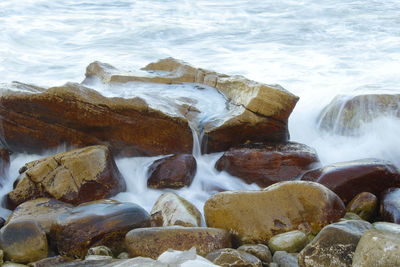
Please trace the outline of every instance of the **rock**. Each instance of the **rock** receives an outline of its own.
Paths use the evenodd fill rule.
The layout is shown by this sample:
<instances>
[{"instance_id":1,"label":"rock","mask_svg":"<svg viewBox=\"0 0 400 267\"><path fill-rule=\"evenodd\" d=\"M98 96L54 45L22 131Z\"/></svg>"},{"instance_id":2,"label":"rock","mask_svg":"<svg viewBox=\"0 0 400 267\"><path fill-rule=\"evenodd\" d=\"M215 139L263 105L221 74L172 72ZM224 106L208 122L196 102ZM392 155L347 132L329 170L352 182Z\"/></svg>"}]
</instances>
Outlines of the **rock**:
<instances>
[{"instance_id":1,"label":"rock","mask_svg":"<svg viewBox=\"0 0 400 267\"><path fill-rule=\"evenodd\" d=\"M0 219L0 227L1 229L4 225L6 221L5 222L5 218L4 220L1 216Z\"/></svg>"},{"instance_id":2,"label":"rock","mask_svg":"<svg viewBox=\"0 0 400 267\"><path fill-rule=\"evenodd\" d=\"M129 258L129 254L126 252L122 252L116 257L119 259L128 259Z\"/></svg>"},{"instance_id":3,"label":"rock","mask_svg":"<svg viewBox=\"0 0 400 267\"><path fill-rule=\"evenodd\" d=\"M272 261L272 257L271 253L269 249L266 245L262 244L252 245L253 244L249 244L247 245L243 245L237 248L237 250L246 252L247 253L251 254L261 260L263 265L266 266Z\"/></svg>"},{"instance_id":4,"label":"rock","mask_svg":"<svg viewBox=\"0 0 400 267\"><path fill-rule=\"evenodd\" d=\"M268 246L271 250L273 254L274 252L278 251L285 251L289 253L293 253L301 251L306 245L308 241L308 239L304 232L297 230L296 230L284 233L273 236L268 242Z\"/></svg>"},{"instance_id":5,"label":"rock","mask_svg":"<svg viewBox=\"0 0 400 267\"><path fill-rule=\"evenodd\" d=\"M301 179L308 181L314 181L323 184L333 191L346 203L350 201L358 194L362 192L369 192L377 196L381 195L382 192L388 188L393 187L400 187L400 174L398 168L391 163L390 162L376 159L363 159L359 160L337 163L325 166L321 168L309 171L304 174Z\"/></svg>"},{"instance_id":6,"label":"rock","mask_svg":"<svg viewBox=\"0 0 400 267\"><path fill-rule=\"evenodd\" d=\"M73 261L73 259L68 257L60 256L53 256L55 257L51 257L40 260L35 262L29 263L29 266L32 267L48 267L59 266L60 264L67 263Z\"/></svg>"},{"instance_id":7,"label":"rock","mask_svg":"<svg viewBox=\"0 0 400 267\"><path fill-rule=\"evenodd\" d=\"M12 262L6 261L8 262L6 262L1 266L4 267L26 267L29 265L20 264Z\"/></svg>"},{"instance_id":8,"label":"rock","mask_svg":"<svg viewBox=\"0 0 400 267\"><path fill-rule=\"evenodd\" d=\"M346 214L344 216L341 220L341 221L344 220L363 220L360 216L354 213L350 212L346 212Z\"/></svg>"},{"instance_id":9,"label":"rock","mask_svg":"<svg viewBox=\"0 0 400 267\"><path fill-rule=\"evenodd\" d=\"M223 248L225 249L220 249L212 252L208 254L206 258L219 266L228 267L262 267L262 263L260 259L246 252L229 248Z\"/></svg>"},{"instance_id":10,"label":"rock","mask_svg":"<svg viewBox=\"0 0 400 267\"><path fill-rule=\"evenodd\" d=\"M264 267L280 267L277 263L273 262L268 265Z\"/></svg>"},{"instance_id":11,"label":"rock","mask_svg":"<svg viewBox=\"0 0 400 267\"><path fill-rule=\"evenodd\" d=\"M20 152L37 153L64 145L75 147L82 147L92 145L106 145L110 147L115 155L145 155L149 156L162 154L181 153L190 153L192 146L192 133L185 117L174 117L152 108L142 99L137 97L129 99L117 98L106 98L96 91L75 83L68 83L60 87L52 87L47 90L27 93L11 92L0 96L1 105L0 110L0 115L3 119L4 138L12 151Z\"/></svg>"},{"instance_id":12,"label":"rock","mask_svg":"<svg viewBox=\"0 0 400 267\"><path fill-rule=\"evenodd\" d=\"M197 167L195 158L190 154L181 154L177 155L171 156L157 160L149 167L147 185L151 188L175 188L173 189L181 188L185 186L190 186L196 173L196 169Z\"/></svg>"},{"instance_id":13,"label":"rock","mask_svg":"<svg viewBox=\"0 0 400 267\"><path fill-rule=\"evenodd\" d=\"M9 158L10 153L7 149L3 148L0 147L0 185L2 185L4 180L5 180L8 173L9 166L10 162L10 156ZM1 139L0 142L1 144Z\"/></svg>"},{"instance_id":14,"label":"rock","mask_svg":"<svg viewBox=\"0 0 400 267\"><path fill-rule=\"evenodd\" d=\"M370 230L364 233L359 242L355 251L353 259L353 267L367 267L374 266L385 267L400 266L400 235L389 232L387 232L376 230Z\"/></svg>"},{"instance_id":15,"label":"rock","mask_svg":"<svg viewBox=\"0 0 400 267\"><path fill-rule=\"evenodd\" d=\"M363 192L358 194L347 204L346 211L354 213L358 215L364 220L371 221L375 218L377 211L378 204L378 200L376 196L375 195L368 192Z\"/></svg>"},{"instance_id":16,"label":"rock","mask_svg":"<svg viewBox=\"0 0 400 267\"><path fill-rule=\"evenodd\" d=\"M51 233L52 237L56 242L59 253L62 255L78 258L83 258L86 254L89 248L99 246L106 246L110 248L115 255L125 250L123 241L126 233L132 229L140 227L146 227L150 225L150 218L148 214L144 209L137 205L132 203L124 203L108 200L102 200L82 204L59 216L56 223L53 227Z\"/></svg>"},{"instance_id":17,"label":"rock","mask_svg":"<svg viewBox=\"0 0 400 267\"><path fill-rule=\"evenodd\" d=\"M120 173L108 148L104 146L93 146L58 154L25 164L18 179L19 180L13 191L8 194L9 206L12 207L31 199L50 196L58 200L76 205L82 203L94 200L110 197L126 189L125 182Z\"/></svg>"},{"instance_id":18,"label":"rock","mask_svg":"<svg viewBox=\"0 0 400 267\"><path fill-rule=\"evenodd\" d=\"M327 266L335 267L336 266L351 266L354 252L361 237L365 232L372 228L371 224L365 221L357 220L347 220L325 226L311 243L310 243L299 253L298 257L299 265L302 267Z\"/></svg>"},{"instance_id":19,"label":"rock","mask_svg":"<svg viewBox=\"0 0 400 267\"><path fill-rule=\"evenodd\" d=\"M214 195L206 201L204 208L205 219L208 226L225 229L237 234L239 243L243 244L250 243L250 244L265 243L273 236L277 234L294 230L299 230L309 233L316 233L323 227L328 224L339 220L344 214L345 210L344 205L337 195L325 187L317 183L300 181L290 181L277 183L268 187L262 191L230 191L218 193Z\"/></svg>"},{"instance_id":20,"label":"rock","mask_svg":"<svg viewBox=\"0 0 400 267\"><path fill-rule=\"evenodd\" d=\"M186 250L196 246L198 254L203 256L216 249L231 247L231 236L227 231L220 229L200 227L191 227L172 226L168 227L159 227L135 229L130 231L125 238L125 242L128 252L131 257L141 256L155 259L162 253L170 248L176 250Z\"/></svg>"},{"instance_id":21,"label":"rock","mask_svg":"<svg viewBox=\"0 0 400 267\"><path fill-rule=\"evenodd\" d=\"M99 261L112 259L112 256L100 255L87 255L85 258L85 260L95 260Z\"/></svg>"},{"instance_id":22,"label":"rock","mask_svg":"<svg viewBox=\"0 0 400 267\"><path fill-rule=\"evenodd\" d=\"M392 232L398 234L400 234L400 225L395 223L383 222L376 222L372 224L374 228L381 231L385 231Z\"/></svg>"},{"instance_id":23,"label":"rock","mask_svg":"<svg viewBox=\"0 0 400 267\"><path fill-rule=\"evenodd\" d=\"M261 187L265 187L277 182L290 180L294 180L298 176L306 171L311 169L319 163L319 159L314 149L302 144L290 142L286 143L256 144L244 145L241 147L233 148L226 152L216 163L216 169L220 171L225 171L232 175L240 178L250 184L255 183Z\"/></svg>"},{"instance_id":24,"label":"rock","mask_svg":"<svg viewBox=\"0 0 400 267\"><path fill-rule=\"evenodd\" d=\"M73 206L69 204L53 199L45 198L38 198L36 199L27 201L19 205L7 219L7 223L20 220L31 220L36 221L45 232L49 234L52 227L56 220L59 215L64 213L70 211Z\"/></svg>"},{"instance_id":25,"label":"rock","mask_svg":"<svg viewBox=\"0 0 400 267\"><path fill-rule=\"evenodd\" d=\"M382 193L382 195L380 205L380 214L383 220L387 222L390 222L400 224L400 188L390 188L386 190Z\"/></svg>"},{"instance_id":26,"label":"rock","mask_svg":"<svg viewBox=\"0 0 400 267\"><path fill-rule=\"evenodd\" d=\"M5 258L17 263L27 263L36 261L48 257L48 245L46 235L39 225L39 224L31 220L20 220L8 224L0 230L0 240L1 248L4 252Z\"/></svg>"},{"instance_id":27,"label":"rock","mask_svg":"<svg viewBox=\"0 0 400 267\"><path fill-rule=\"evenodd\" d=\"M364 95L358 95L354 96L348 95L340 95L334 98L331 102L321 113L318 119L319 121L319 128L322 130L337 134L349 136L360 134L360 127L365 123L370 122L375 119L382 116L391 116L400 117L399 107L400 95L396 94L366 94Z\"/></svg>"},{"instance_id":28,"label":"rock","mask_svg":"<svg viewBox=\"0 0 400 267\"><path fill-rule=\"evenodd\" d=\"M288 253L284 251L278 251L274 253L273 259L274 263L277 263L279 267L297 267L299 266L297 258L297 254L289 253Z\"/></svg>"},{"instance_id":29,"label":"rock","mask_svg":"<svg viewBox=\"0 0 400 267\"><path fill-rule=\"evenodd\" d=\"M199 210L192 204L183 198L171 192L168 192L161 195L156 202L150 212L154 226L168 226L179 225L183 226L192 227L201 226L201 214Z\"/></svg>"},{"instance_id":30,"label":"rock","mask_svg":"<svg viewBox=\"0 0 400 267\"><path fill-rule=\"evenodd\" d=\"M3 250L0 250L0 267L4 262L4 254Z\"/></svg>"},{"instance_id":31,"label":"rock","mask_svg":"<svg viewBox=\"0 0 400 267\"><path fill-rule=\"evenodd\" d=\"M225 118L217 118L208 122L204 126L204 136L203 151L208 153L226 150L233 146L246 143L246 141L256 142L269 141L286 141L288 137L287 120L299 98L277 85L268 85L249 80L241 76L231 76L193 67L184 62L171 58L167 58L150 64L143 68L146 72L138 75L118 70L110 65L98 62L94 62L89 65L86 72L87 81L96 77L106 83L124 83L134 81L173 84L188 82L201 84L215 88L226 97L228 110L231 117Z\"/></svg>"},{"instance_id":32,"label":"rock","mask_svg":"<svg viewBox=\"0 0 400 267\"><path fill-rule=\"evenodd\" d=\"M108 256L113 257L113 253L112 252L108 247L104 246L96 246L98 247L93 247L89 249L87 255L93 255Z\"/></svg>"}]
</instances>

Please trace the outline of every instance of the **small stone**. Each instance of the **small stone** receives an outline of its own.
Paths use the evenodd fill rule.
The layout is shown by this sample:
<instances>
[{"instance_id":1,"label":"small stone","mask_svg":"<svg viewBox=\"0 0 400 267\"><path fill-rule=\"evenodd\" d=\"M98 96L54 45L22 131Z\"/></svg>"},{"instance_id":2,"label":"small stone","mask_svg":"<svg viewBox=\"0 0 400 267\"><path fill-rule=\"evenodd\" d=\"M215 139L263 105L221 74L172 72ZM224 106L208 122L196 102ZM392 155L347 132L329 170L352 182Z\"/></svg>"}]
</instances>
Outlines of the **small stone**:
<instances>
[{"instance_id":1,"label":"small stone","mask_svg":"<svg viewBox=\"0 0 400 267\"><path fill-rule=\"evenodd\" d=\"M113 253L112 252L108 247L104 246L96 246L98 247L93 247L89 249L87 255L95 255L108 256L113 257Z\"/></svg>"},{"instance_id":2,"label":"small stone","mask_svg":"<svg viewBox=\"0 0 400 267\"><path fill-rule=\"evenodd\" d=\"M378 204L378 200L376 196L374 194L367 192L362 192L355 196L349 203L346 208L347 211L350 212L354 213L361 217L362 219L367 221L371 221L375 218L377 211Z\"/></svg>"},{"instance_id":3,"label":"small stone","mask_svg":"<svg viewBox=\"0 0 400 267\"><path fill-rule=\"evenodd\" d=\"M297 256L297 254L288 253L284 251L278 251L274 253L273 258L273 262L277 264L280 267L297 267L299 266Z\"/></svg>"},{"instance_id":4,"label":"small stone","mask_svg":"<svg viewBox=\"0 0 400 267\"><path fill-rule=\"evenodd\" d=\"M289 253L293 253L298 252L304 248L307 243L308 240L306 235L304 232L297 230L293 231L292 231L276 235L271 238L268 242L268 246L271 250L273 254L276 251L285 251Z\"/></svg>"},{"instance_id":5,"label":"small stone","mask_svg":"<svg viewBox=\"0 0 400 267\"><path fill-rule=\"evenodd\" d=\"M154 226L169 226L178 225L190 227L197 227L201 226L201 213L195 206L185 199L171 192L169 192L161 195L156 202L153 207L150 213Z\"/></svg>"},{"instance_id":6,"label":"small stone","mask_svg":"<svg viewBox=\"0 0 400 267\"><path fill-rule=\"evenodd\" d=\"M48 244L45 232L40 227L35 221L27 220L20 220L8 224L0 230L0 243L6 258L14 262L21 263L26 263L38 261L48 256Z\"/></svg>"},{"instance_id":7,"label":"small stone","mask_svg":"<svg viewBox=\"0 0 400 267\"><path fill-rule=\"evenodd\" d=\"M269 264L272 260L272 256L270 250L266 245L262 244L253 245L251 244L246 244L248 245L243 245L237 248L237 250L243 251L253 255L260 259L262 261L263 265Z\"/></svg>"},{"instance_id":8,"label":"small stone","mask_svg":"<svg viewBox=\"0 0 400 267\"><path fill-rule=\"evenodd\" d=\"M246 252L229 248L223 248L225 249L220 249L212 252L207 255L206 258L216 264L223 267L262 267L262 263L260 259Z\"/></svg>"},{"instance_id":9,"label":"small stone","mask_svg":"<svg viewBox=\"0 0 400 267\"><path fill-rule=\"evenodd\" d=\"M119 259L129 259L130 258L128 253L126 252L122 252L116 257Z\"/></svg>"},{"instance_id":10,"label":"small stone","mask_svg":"<svg viewBox=\"0 0 400 267\"><path fill-rule=\"evenodd\" d=\"M327 266L334 267L351 266L353 254L360 239L363 233L372 228L371 224L362 220L347 220L328 225L324 227L311 243L310 243L299 253L298 258L299 266L304 267Z\"/></svg>"},{"instance_id":11,"label":"small stone","mask_svg":"<svg viewBox=\"0 0 400 267\"><path fill-rule=\"evenodd\" d=\"M369 230L363 234L358 244L354 254L353 261L353 267L370 267L374 266L385 267L389 267L400 266L400 234L396 234L396 233L377 230Z\"/></svg>"}]
</instances>

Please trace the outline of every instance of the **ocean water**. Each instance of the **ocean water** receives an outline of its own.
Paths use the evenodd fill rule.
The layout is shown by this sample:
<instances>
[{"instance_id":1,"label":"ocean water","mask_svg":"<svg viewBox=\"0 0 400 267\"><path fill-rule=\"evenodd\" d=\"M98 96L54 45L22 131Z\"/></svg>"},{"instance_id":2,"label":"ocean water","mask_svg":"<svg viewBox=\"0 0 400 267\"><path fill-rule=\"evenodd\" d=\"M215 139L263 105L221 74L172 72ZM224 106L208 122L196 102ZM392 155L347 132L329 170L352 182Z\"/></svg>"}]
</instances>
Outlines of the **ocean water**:
<instances>
[{"instance_id":1,"label":"ocean water","mask_svg":"<svg viewBox=\"0 0 400 267\"><path fill-rule=\"evenodd\" d=\"M328 0L324 1L308 0L301 1L285 0L280 1L234 0L191 0L115 0L0 0L0 83L18 81L46 87L61 85L68 81L79 82L83 80L86 66L96 60L109 63L124 70L135 70L159 59L171 56L188 62L195 66L230 74L239 74L261 82L280 85L299 96L300 100L289 120L291 139L315 148L324 164L369 157L375 157L390 160L400 167L400 120L389 116L379 118L362 126L361 136L347 137L319 131L317 124L317 118L323 108L338 94L388 93L400 93L400 2L392 0L382 1ZM209 188L211 181L217 181L226 189L257 188L246 185L223 173L216 173L212 167L219 154L205 156L197 156L200 168L193 187L177 191L201 206L204 200L214 191ZM129 192L117 196L123 200L142 201L144 206L149 207L160 192L151 192L144 187L146 168L152 161L148 158L118 159L118 165L128 181ZM16 171L25 159L37 158L39 155L14 155L9 183L16 178ZM130 96L129 88L102 93L113 97L118 91ZM135 171L141 182L133 183ZM152 195L148 199L142 200L138 195Z\"/></svg>"}]
</instances>

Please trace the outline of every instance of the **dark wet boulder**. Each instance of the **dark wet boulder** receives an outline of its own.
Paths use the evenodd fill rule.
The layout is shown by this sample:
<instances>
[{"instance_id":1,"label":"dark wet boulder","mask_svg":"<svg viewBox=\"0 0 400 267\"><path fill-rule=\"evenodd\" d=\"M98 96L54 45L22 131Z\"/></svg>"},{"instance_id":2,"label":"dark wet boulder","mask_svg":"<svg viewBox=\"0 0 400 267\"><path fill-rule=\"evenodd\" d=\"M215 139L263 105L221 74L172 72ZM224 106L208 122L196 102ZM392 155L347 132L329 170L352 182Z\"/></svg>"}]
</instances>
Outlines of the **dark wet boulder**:
<instances>
[{"instance_id":1,"label":"dark wet boulder","mask_svg":"<svg viewBox=\"0 0 400 267\"><path fill-rule=\"evenodd\" d=\"M346 207L347 211L358 215L359 216L364 220L371 221L374 219L377 214L378 204L378 199L374 194L367 192L363 192L358 194L350 201Z\"/></svg>"},{"instance_id":2,"label":"dark wet boulder","mask_svg":"<svg viewBox=\"0 0 400 267\"><path fill-rule=\"evenodd\" d=\"M218 171L225 171L232 175L240 178L247 183L255 183L261 187L266 187L276 182L293 180L304 172L309 170L318 166L319 160L315 150L305 145L292 142L287 143L251 144L231 149L223 154L223 155L217 162L215 166Z\"/></svg>"},{"instance_id":3,"label":"dark wet boulder","mask_svg":"<svg viewBox=\"0 0 400 267\"><path fill-rule=\"evenodd\" d=\"M361 237L365 232L372 228L371 224L365 221L359 220L347 220L325 226L320 232L298 255L299 265L302 267L329 266L336 267L347 266L351 267L354 252Z\"/></svg>"},{"instance_id":4,"label":"dark wet boulder","mask_svg":"<svg viewBox=\"0 0 400 267\"><path fill-rule=\"evenodd\" d=\"M83 258L86 254L89 248L103 245L109 247L115 255L125 250L124 243L124 238L127 232L135 228L150 226L150 218L148 214L144 209L137 205L132 203L122 203L117 201L107 200L100 200L98 201L85 203L73 208L68 212L58 216L57 221L53 226L51 233L51 237L56 242L59 253L62 255L78 258Z\"/></svg>"},{"instance_id":5,"label":"dark wet boulder","mask_svg":"<svg viewBox=\"0 0 400 267\"><path fill-rule=\"evenodd\" d=\"M332 164L313 170L307 172L302 176L301 180L318 182L324 185L333 191L346 203L350 201L358 194L362 192L369 192L379 197L383 191L391 187L400 187L400 173L397 167L390 162L376 159L363 159L361 160L351 161Z\"/></svg>"},{"instance_id":6,"label":"dark wet boulder","mask_svg":"<svg viewBox=\"0 0 400 267\"><path fill-rule=\"evenodd\" d=\"M4 252L5 258L18 263L27 263L37 261L42 259L48 257L48 241L45 233L37 222L30 220L19 220L8 224L0 230L0 247Z\"/></svg>"},{"instance_id":7,"label":"dark wet boulder","mask_svg":"<svg viewBox=\"0 0 400 267\"><path fill-rule=\"evenodd\" d=\"M380 204L380 215L383 221L395 223L400 224L400 188L389 188L382 193Z\"/></svg>"},{"instance_id":8,"label":"dark wet boulder","mask_svg":"<svg viewBox=\"0 0 400 267\"><path fill-rule=\"evenodd\" d=\"M235 234L239 243L244 244L249 244L266 243L272 236L293 230L299 230L309 233L317 234L325 225L339 220L345 214L345 208L343 203L337 195L323 185L314 182L296 181L289 181L274 184L261 191L229 191L218 193L210 197L206 202L204 208L204 213L207 225L213 227L225 229Z\"/></svg>"},{"instance_id":9,"label":"dark wet boulder","mask_svg":"<svg viewBox=\"0 0 400 267\"><path fill-rule=\"evenodd\" d=\"M136 256L149 257L155 259L164 252L171 248L175 250L187 250L195 246L198 254L203 256L217 249L231 247L231 236L228 231L221 229L202 227L192 227L170 226L168 227L158 227L134 229L127 233L125 240L126 247L131 257L138 257Z\"/></svg>"},{"instance_id":10,"label":"dark wet boulder","mask_svg":"<svg viewBox=\"0 0 400 267\"><path fill-rule=\"evenodd\" d=\"M93 146L62 153L28 163L20 170L21 174L15 187L8 195L8 203L10 207L14 207L28 200L43 197L50 197L74 205L94 200L110 197L126 189L125 181L121 175L108 148L104 146Z\"/></svg>"},{"instance_id":11,"label":"dark wet boulder","mask_svg":"<svg viewBox=\"0 0 400 267\"><path fill-rule=\"evenodd\" d=\"M190 186L196 173L196 169L197 167L195 158L190 154L179 154L157 160L149 167L147 185L151 188L171 188L175 189L184 187L185 186Z\"/></svg>"}]
</instances>

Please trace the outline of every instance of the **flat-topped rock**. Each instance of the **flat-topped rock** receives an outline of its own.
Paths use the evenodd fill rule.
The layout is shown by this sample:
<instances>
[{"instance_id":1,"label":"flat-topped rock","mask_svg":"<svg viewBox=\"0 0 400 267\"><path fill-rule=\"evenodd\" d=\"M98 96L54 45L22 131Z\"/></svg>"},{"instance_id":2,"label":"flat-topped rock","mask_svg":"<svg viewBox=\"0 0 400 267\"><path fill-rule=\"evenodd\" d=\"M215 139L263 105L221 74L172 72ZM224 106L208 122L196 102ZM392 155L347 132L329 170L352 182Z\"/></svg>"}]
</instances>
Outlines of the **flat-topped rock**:
<instances>
[{"instance_id":1,"label":"flat-topped rock","mask_svg":"<svg viewBox=\"0 0 400 267\"><path fill-rule=\"evenodd\" d=\"M266 187L277 182L293 180L306 171L318 166L319 160L315 150L305 145L288 141L287 143L271 143L261 144L263 143L245 145L233 148L223 154L216 164L216 169L220 171L225 171L232 175L242 179L247 183L255 183L261 187Z\"/></svg>"},{"instance_id":2,"label":"flat-topped rock","mask_svg":"<svg viewBox=\"0 0 400 267\"><path fill-rule=\"evenodd\" d=\"M9 205L12 207L31 199L50 196L61 201L73 204L78 204L94 200L110 197L120 192L124 191L126 187L125 182L120 173L108 148L104 146L93 146L58 154L25 164L20 170L21 174L15 187L8 195Z\"/></svg>"},{"instance_id":3,"label":"flat-topped rock","mask_svg":"<svg viewBox=\"0 0 400 267\"><path fill-rule=\"evenodd\" d=\"M400 174L399 169L390 162L377 159L362 159L353 161L343 162L332 164L313 170L307 172L302 176L301 180L312 181L320 183L324 185L333 191L346 203L350 201L358 194L364 192L369 192L379 197L381 193L388 188L393 187L400 187Z\"/></svg>"},{"instance_id":4,"label":"flat-topped rock","mask_svg":"<svg viewBox=\"0 0 400 267\"><path fill-rule=\"evenodd\" d=\"M206 201L204 208L204 213L207 225L210 227L215 227L225 229L233 233L237 236L239 243L246 244L267 243L270 238L275 235L293 230L301 230L307 233L311 233L316 234L323 227L328 224L339 220L345 214L345 208L343 203L337 195L324 186L317 183L300 181L290 181L277 183L268 187L262 191L228 191L215 194Z\"/></svg>"}]
</instances>

